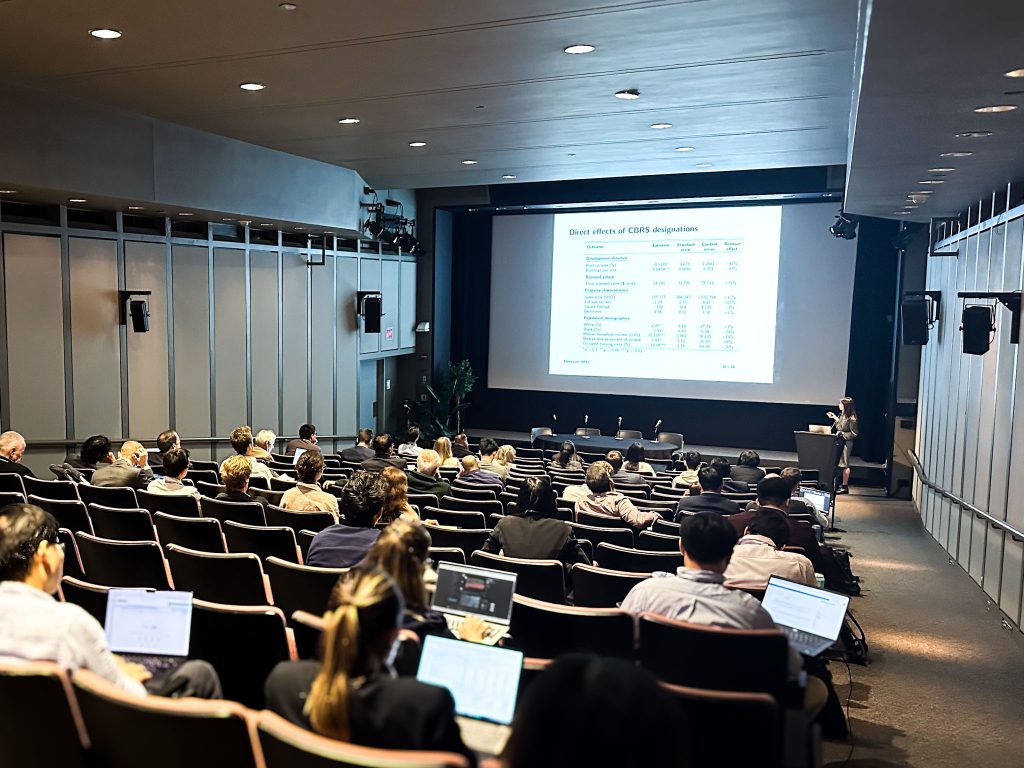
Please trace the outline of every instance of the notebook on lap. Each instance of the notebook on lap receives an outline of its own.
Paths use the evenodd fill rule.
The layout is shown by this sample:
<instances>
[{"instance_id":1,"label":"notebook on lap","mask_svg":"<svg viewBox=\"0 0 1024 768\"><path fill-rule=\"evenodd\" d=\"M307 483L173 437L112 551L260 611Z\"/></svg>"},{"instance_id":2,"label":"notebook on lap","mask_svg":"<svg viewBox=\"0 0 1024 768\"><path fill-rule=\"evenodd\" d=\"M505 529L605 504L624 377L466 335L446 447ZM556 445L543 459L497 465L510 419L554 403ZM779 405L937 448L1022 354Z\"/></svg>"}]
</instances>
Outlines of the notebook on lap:
<instances>
[{"instance_id":1,"label":"notebook on lap","mask_svg":"<svg viewBox=\"0 0 1024 768\"><path fill-rule=\"evenodd\" d=\"M506 635L510 622L517 574L444 561L438 564L436 587L432 597L431 608L444 613L450 629L455 633L468 616L476 616L486 621L490 626L482 642L493 646Z\"/></svg>"},{"instance_id":2,"label":"notebook on lap","mask_svg":"<svg viewBox=\"0 0 1024 768\"><path fill-rule=\"evenodd\" d=\"M151 690L157 690L172 673L188 659L192 609L192 592L154 591L135 589L110 589L108 596L104 628L110 650L121 655L126 661L142 664L153 676L145 685Z\"/></svg>"},{"instance_id":3,"label":"notebook on lap","mask_svg":"<svg viewBox=\"0 0 1024 768\"><path fill-rule=\"evenodd\" d=\"M456 718L465 744L476 752L489 755L501 755L511 731L510 727L515 709L524 655L518 651L449 639L431 635L425 638L416 679L422 682L447 688L452 694L455 704Z\"/></svg>"},{"instance_id":4,"label":"notebook on lap","mask_svg":"<svg viewBox=\"0 0 1024 768\"><path fill-rule=\"evenodd\" d=\"M787 634L791 646L804 655L817 656L830 647L838 639L850 600L848 596L772 576L769 580L762 605L779 628Z\"/></svg>"}]
</instances>

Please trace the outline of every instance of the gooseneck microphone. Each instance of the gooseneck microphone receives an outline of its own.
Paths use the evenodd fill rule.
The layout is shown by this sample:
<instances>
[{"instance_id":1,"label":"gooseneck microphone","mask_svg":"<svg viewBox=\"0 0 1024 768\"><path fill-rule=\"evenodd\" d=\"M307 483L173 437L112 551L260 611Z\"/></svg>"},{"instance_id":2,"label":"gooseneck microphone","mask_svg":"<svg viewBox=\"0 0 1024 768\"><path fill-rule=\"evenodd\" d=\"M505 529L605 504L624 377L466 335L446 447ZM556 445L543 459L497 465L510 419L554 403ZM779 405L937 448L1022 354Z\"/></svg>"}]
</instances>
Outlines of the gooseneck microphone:
<instances>
[{"instance_id":1,"label":"gooseneck microphone","mask_svg":"<svg viewBox=\"0 0 1024 768\"><path fill-rule=\"evenodd\" d=\"M656 437L657 434L659 429L661 424L662 424L662 420L660 419L658 420L657 420L654 426L654 431Z\"/></svg>"}]
</instances>

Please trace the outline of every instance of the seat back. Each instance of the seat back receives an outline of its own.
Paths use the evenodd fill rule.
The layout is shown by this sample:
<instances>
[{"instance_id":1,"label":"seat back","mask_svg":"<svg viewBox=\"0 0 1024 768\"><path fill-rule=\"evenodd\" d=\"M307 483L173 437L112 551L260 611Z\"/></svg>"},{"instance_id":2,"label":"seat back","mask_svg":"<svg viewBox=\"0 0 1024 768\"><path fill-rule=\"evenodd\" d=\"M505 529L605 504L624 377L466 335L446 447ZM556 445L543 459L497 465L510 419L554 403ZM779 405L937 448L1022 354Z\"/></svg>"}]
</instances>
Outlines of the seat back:
<instances>
[{"instance_id":1,"label":"seat back","mask_svg":"<svg viewBox=\"0 0 1024 768\"><path fill-rule=\"evenodd\" d=\"M669 443L680 449L684 446L684 435L680 433L666 432L659 432L655 438L656 442Z\"/></svg>"},{"instance_id":2,"label":"seat back","mask_svg":"<svg viewBox=\"0 0 1024 768\"><path fill-rule=\"evenodd\" d=\"M678 551L674 552L658 552L628 549L608 544L602 543L597 546L595 553L595 562L604 568L637 573L652 573L656 571L675 573L678 568L683 566L683 555Z\"/></svg>"},{"instance_id":3,"label":"seat back","mask_svg":"<svg viewBox=\"0 0 1024 768\"><path fill-rule=\"evenodd\" d=\"M490 488L485 487L481 488L478 484L471 487L460 484L457 481L451 485L451 492L450 496L457 499L463 499L473 501L491 501L496 499L498 494L497 486Z\"/></svg>"},{"instance_id":4,"label":"seat back","mask_svg":"<svg viewBox=\"0 0 1024 768\"><path fill-rule=\"evenodd\" d=\"M627 528L584 525L576 523L569 523L578 539L582 538L591 541L594 546L603 542L627 548L632 548L634 540L633 530Z\"/></svg>"},{"instance_id":5,"label":"seat back","mask_svg":"<svg viewBox=\"0 0 1024 768\"><path fill-rule=\"evenodd\" d=\"M278 607L226 605L194 599L190 641L190 658L202 659L213 665L219 675L225 699L237 701L246 706L259 709L263 706L263 684L275 664L292 658L284 616Z\"/></svg>"},{"instance_id":6,"label":"seat back","mask_svg":"<svg viewBox=\"0 0 1024 768\"><path fill-rule=\"evenodd\" d=\"M21 475L14 472L0 473L0 492L9 493L16 493L21 494L23 501L26 495L25 487L22 481Z\"/></svg>"},{"instance_id":7,"label":"seat back","mask_svg":"<svg viewBox=\"0 0 1024 768\"><path fill-rule=\"evenodd\" d=\"M326 627L326 623L321 614L315 614L299 610L292 613L289 619L289 625L292 630L295 640L296 655L300 659L319 659L321 655L321 641L323 632Z\"/></svg>"},{"instance_id":8,"label":"seat back","mask_svg":"<svg viewBox=\"0 0 1024 768\"><path fill-rule=\"evenodd\" d=\"M87 485L82 484L77 490L79 498L85 504L96 504L111 508L135 509L140 507L135 490L130 487L107 487Z\"/></svg>"},{"instance_id":9,"label":"seat back","mask_svg":"<svg viewBox=\"0 0 1024 768\"><path fill-rule=\"evenodd\" d=\"M138 491L136 495L139 505L152 513L161 512L180 517L193 517L198 518L200 515L199 498L192 495L175 495L150 493L146 491Z\"/></svg>"},{"instance_id":10,"label":"seat back","mask_svg":"<svg viewBox=\"0 0 1024 768\"><path fill-rule=\"evenodd\" d=\"M620 429L616 433L616 438L624 439L643 440L643 435L641 430Z\"/></svg>"},{"instance_id":11,"label":"seat back","mask_svg":"<svg viewBox=\"0 0 1024 768\"><path fill-rule=\"evenodd\" d=\"M782 702L786 693L788 662L788 638L778 629L750 630L729 629L694 624L645 613L639 618L639 658L641 665L665 682L714 690L764 692Z\"/></svg>"},{"instance_id":12,"label":"seat back","mask_svg":"<svg viewBox=\"0 0 1024 768\"><path fill-rule=\"evenodd\" d=\"M274 713L266 711L259 714L257 733L267 768L371 768L375 765L384 768L467 768L468 762L464 756L452 753L379 749L359 746L323 737L292 724Z\"/></svg>"},{"instance_id":13,"label":"seat back","mask_svg":"<svg viewBox=\"0 0 1024 768\"><path fill-rule=\"evenodd\" d=\"M226 490L225 486L218 481L210 482L199 480L194 483L201 496L213 498Z\"/></svg>"},{"instance_id":14,"label":"seat back","mask_svg":"<svg viewBox=\"0 0 1024 768\"><path fill-rule=\"evenodd\" d=\"M166 565L159 544L151 541L125 542L101 538L79 531L74 534L85 573L91 583L111 587L148 587L160 590L168 590L172 588Z\"/></svg>"},{"instance_id":15,"label":"seat back","mask_svg":"<svg viewBox=\"0 0 1024 768\"><path fill-rule=\"evenodd\" d=\"M451 529L427 524L426 529L431 537L431 547L456 547L463 551L468 561L473 552L481 548L491 533L491 529Z\"/></svg>"},{"instance_id":16,"label":"seat back","mask_svg":"<svg viewBox=\"0 0 1024 768\"><path fill-rule=\"evenodd\" d=\"M160 543L165 546L172 543L194 550L221 553L227 552L220 522L212 518L179 517L161 512L152 515Z\"/></svg>"},{"instance_id":17,"label":"seat back","mask_svg":"<svg viewBox=\"0 0 1024 768\"><path fill-rule=\"evenodd\" d=\"M563 564L557 560L527 559L506 557L481 551L474 551L470 557L471 565L509 572L517 574L515 593L557 604L565 604L565 584Z\"/></svg>"},{"instance_id":18,"label":"seat back","mask_svg":"<svg viewBox=\"0 0 1024 768\"><path fill-rule=\"evenodd\" d=\"M219 470L212 468L210 469L194 469L189 471L189 477L193 482L197 484L201 482L215 485L220 482ZM208 462L212 464L216 462Z\"/></svg>"},{"instance_id":19,"label":"seat back","mask_svg":"<svg viewBox=\"0 0 1024 768\"><path fill-rule=\"evenodd\" d=\"M302 561L293 529L286 526L251 526L227 520L222 527L228 551L232 553L253 553L263 560L272 556L298 564Z\"/></svg>"},{"instance_id":20,"label":"seat back","mask_svg":"<svg viewBox=\"0 0 1024 768\"><path fill-rule=\"evenodd\" d=\"M266 525L265 518L262 505L257 502L241 502L219 501L205 496L200 498L200 505L203 516L215 518L223 522L230 520L249 525Z\"/></svg>"},{"instance_id":21,"label":"seat back","mask_svg":"<svg viewBox=\"0 0 1024 768\"><path fill-rule=\"evenodd\" d=\"M12 492L0 492L0 508L1 508L10 504L21 503L25 503L26 499L24 495L19 492ZM7 475L0 475L1 477Z\"/></svg>"},{"instance_id":22,"label":"seat back","mask_svg":"<svg viewBox=\"0 0 1024 768\"><path fill-rule=\"evenodd\" d=\"M91 755L96 764L111 768L127 768L144 765L148 768L180 768L184 766L238 766L242 768L256 768L260 763L254 752L249 726L250 713L236 702L167 698L156 696L133 696L92 672L82 669L73 674L74 689L92 745Z\"/></svg>"},{"instance_id":23,"label":"seat back","mask_svg":"<svg viewBox=\"0 0 1024 768\"><path fill-rule=\"evenodd\" d=\"M580 436L600 436L601 434L600 429L596 428L582 427L578 427L575 431L575 435Z\"/></svg>"},{"instance_id":24,"label":"seat back","mask_svg":"<svg viewBox=\"0 0 1024 768\"><path fill-rule=\"evenodd\" d=\"M630 530L633 528L627 522L621 518L584 512L578 512L576 515L576 522L582 525L607 528L624 528Z\"/></svg>"},{"instance_id":25,"label":"seat back","mask_svg":"<svg viewBox=\"0 0 1024 768\"><path fill-rule=\"evenodd\" d=\"M61 581L60 593L64 601L78 605L84 609L102 625L105 623L108 594L111 587L93 584L81 579L64 575Z\"/></svg>"},{"instance_id":26,"label":"seat back","mask_svg":"<svg viewBox=\"0 0 1024 768\"><path fill-rule=\"evenodd\" d=\"M35 505L51 513L58 522L59 527L68 529L74 532L83 531L90 533L94 532L86 507L80 500L55 500L30 494L27 499L27 503Z\"/></svg>"},{"instance_id":27,"label":"seat back","mask_svg":"<svg viewBox=\"0 0 1024 768\"><path fill-rule=\"evenodd\" d=\"M56 664L49 662L19 662L10 664L0 663L0 742L3 752L3 765L11 766L53 765L62 768L84 768L87 764L84 747L88 747L89 741L67 673Z\"/></svg>"},{"instance_id":28,"label":"seat back","mask_svg":"<svg viewBox=\"0 0 1024 768\"><path fill-rule=\"evenodd\" d=\"M451 562L466 565L466 556L462 549L455 547L430 547L427 554L435 566L441 562Z\"/></svg>"},{"instance_id":29,"label":"seat back","mask_svg":"<svg viewBox=\"0 0 1024 768\"><path fill-rule=\"evenodd\" d=\"M74 537L74 532L65 528L58 529L58 538L60 542L65 548L64 574L78 578L84 577L84 569L82 568L81 559L76 541Z\"/></svg>"},{"instance_id":30,"label":"seat back","mask_svg":"<svg viewBox=\"0 0 1024 768\"><path fill-rule=\"evenodd\" d=\"M297 532L303 530L318 532L334 524L334 517L328 512L322 512L318 511L308 512L290 510L269 504L265 511L266 522L267 526L286 526Z\"/></svg>"},{"instance_id":31,"label":"seat back","mask_svg":"<svg viewBox=\"0 0 1024 768\"><path fill-rule=\"evenodd\" d=\"M422 509L421 518L425 520L433 520L439 525L472 529L482 529L487 527L484 514L477 511L456 511L429 506Z\"/></svg>"},{"instance_id":32,"label":"seat back","mask_svg":"<svg viewBox=\"0 0 1024 768\"><path fill-rule=\"evenodd\" d=\"M212 553L188 549L176 544L167 544L167 558L176 587L181 590L192 591L195 597L213 602L238 605L271 605L272 601L267 594L267 587L259 557L251 553L233 554Z\"/></svg>"},{"instance_id":33,"label":"seat back","mask_svg":"<svg viewBox=\"0 0 1024 768\"><path fill-rule=\"evenodd\" d=\"M635 573L618 571L591 565L573 564L570 574L575 606L583 607L617 607L635 585L651 577L650 573Z\"/></svg>"},{"instance_id":34,"label":"seat back","mask_svg":"<svg viewBox=\"0 0 1024 768\"><path fill-rule=\"evenodd\" d=\"M571 652L586 652L631 659L634 653L634 621L630 614L615 608L591 608L573 607L545 602L517 594L513 599L509 644L531 657L552 658Z\"/></svg>"},{"instance_id":35,"label":"seat back","mask_svg":"<svg viewBox=\"0 0 1024 768\"><path fill-rule=\"evenodd\" d=\"M34 495L44 499L59 500L68 500L79 501L78 485L69 481L49 481L27 476L21 476L26 495Z\"/></svg>"},{"instance_id":36,"label":"seat back","mask_svg":"<svg viewBox=\"0 0 1024 768\"><path fill-rule=\"evenodd\" d=\"M94 533L98 536L106 538L127 541L156 541L156 534L150 514L147 510L103 506L95 503L88 503L88 512L93 528Z\"/></svg>"},{"instance_id":37,"label":"seat back","mask_svg":"<svg viewBox=\"0 0 1024 768\"><path fill-rule=\"evenodd\" d=\"M290 616L297 611L303 611L320 616L325 610L332 590L340 577L346 573L349 569L317 567L302 565L271 556L265 560L265 570L270 580L276 605L281 608L285 616Z\"/></svg>"},{"instance_id":38,"label":"seat back","mask_svg":"<svg viewBox=\"0 0 1024 768\"><path fill-rule=\"evenodd\" d=\"M678 535L672 535L649 531L641 531L638 536L636 545L638 549L652 551L678 552L680 547L680 539Z\"/></svg>"},{"instance_id":39,"label":"seat back","mask_svg":"<svg viewBox=\"0 0 1024 768\"><path fill-rule=\"evenodd\" d=\"M679 533L679 525L678 523L666 520L656 520L652 526L651 530L654 532L678 537Z\"/></svg>"},{"instance_id":40,"label":"seat back","mask_svg":"<svg viewBox=\"0 0 1024 768\"><path fill-rule=\"evenodd\" d=\"M485 516L495 512L500 513L504 512L501 502L497 501L496 496L486 500L457 498L452 496L443 496L438 503L433 506L453 511L467 511L483 513Z\"/></svg>"}]
</instances>

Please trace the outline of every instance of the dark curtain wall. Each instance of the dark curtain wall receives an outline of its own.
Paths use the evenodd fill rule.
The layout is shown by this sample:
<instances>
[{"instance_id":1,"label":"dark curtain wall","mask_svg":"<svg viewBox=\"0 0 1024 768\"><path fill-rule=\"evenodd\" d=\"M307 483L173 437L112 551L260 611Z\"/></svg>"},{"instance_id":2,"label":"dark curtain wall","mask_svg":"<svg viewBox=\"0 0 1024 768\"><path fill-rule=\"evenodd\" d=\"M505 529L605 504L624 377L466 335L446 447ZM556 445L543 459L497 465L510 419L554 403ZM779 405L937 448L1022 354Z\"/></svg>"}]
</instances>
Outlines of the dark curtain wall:
<instances>
[{"instance_id":1,"label":"dark curtain wall","mask_svg":"<svg viewBox=\"0 0 1024 768\"><path fill-rule=\"evenodd\" d=\"M491 389L487 385L492 211L452 211L451 262L451 360L469 359L478 378L466 419L472 427L522 431L538 425L552 425L552 413L557 414L559 431L569 431L582 424L584 414L605 433L613 432L620 415L625 427L639 429L649 436L657 419L663 422L660 430L683 432L688 443L794 450L792 431L825 421L824 413L836 404L802 405ZM895 282L896 253L888 242L896 231L896 223L868 219L860 224L847 392L857 399L862 433L855 452L869 460L883 461L887 455L885 410L887 405ZM490 191L491 205L518 205L792 193L821 193L829 190L829 173L826 167L734 173L684 175L494 186ZM506 318L507 327L515 332L531 333L530 318Z\"/></svg>"}]
</instances>

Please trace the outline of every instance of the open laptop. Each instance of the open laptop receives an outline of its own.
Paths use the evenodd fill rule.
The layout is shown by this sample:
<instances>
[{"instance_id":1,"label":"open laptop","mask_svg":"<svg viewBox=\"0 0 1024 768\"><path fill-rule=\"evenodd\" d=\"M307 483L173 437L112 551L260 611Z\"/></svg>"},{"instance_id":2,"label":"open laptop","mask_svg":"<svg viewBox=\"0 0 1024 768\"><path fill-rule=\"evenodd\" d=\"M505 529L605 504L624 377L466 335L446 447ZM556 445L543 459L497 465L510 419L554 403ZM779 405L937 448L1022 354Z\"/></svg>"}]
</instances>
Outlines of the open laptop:
<instances>
[{"instance_id":1,"label":"open laptop","mask_svg":"<svg viewBox=\"0 0 1024 768\"><path fill-rule=\"evenodd\" d=\"M779 628L787 634L791 646L804 655L817 656L830 647L838 639L850 600L849 596L793 582L773 575L769 580L762 605Z\"/></svg>"},{"instance_id":2,"label":"open laptop","mask_svg":"<svg viewBox=\"0 0 1024 768\"><path fill-rule=\"evenodd\" d=\"M496 756L502 753L511 732L510 727L515 708L523 662L523 652L455 640L431 635L425 637L416 679L422 682L447 688L453 696L458 723L464 743L478 753Z\"/></svg>"},{"instance_id":3,"label":"open laptop","mask_svg":"<svg viewBox=\"0 0 1024 768\"><path fill-rule=\"evenodd\" d=\"M800 488L800 497L815 507L818 511L827 516L830 512L831 498L830 493L814 488Z\"/></svg>"},{"instance_id":4,"label":"open laptop","mask_svg":"<svg viewBox=\"0 0 1024 768\"><path fill-rule=\"evenodd\" d=\"M808 424L808 431L814 433L827 434L831 433L832 429L829 425Z\"/></svg>"},{"instance_id":5,"label":"open laptop","mask_svg":"<svg viewBox=\"0 0 1024 768\"><path fill-rule=\"evenodd\" d=\"M192 609L192 592L154 591L138 589L111 589L108 593L107 606L104 627L110 650L121 655L125 660L143 665L153 676L145 685L150 690L157 690L168 677L188 659Z\"/></svg>"},{"instance_id":6,"label":"open laptop","mask_svg":"<svg viewBox=\"0 0 1024 768\"><path fill-rule=\"evenodd\" d=\"M482 642L492 646L507 634L510 621L517 574L502 571L441 561L438 565L436 586L432 597L431 608L444 613L450 629L457 634L459 628L467 616L477 616L489 623L489 628Z\"/></svg>"}]
</instances>

